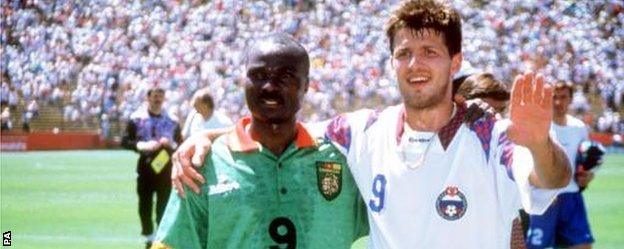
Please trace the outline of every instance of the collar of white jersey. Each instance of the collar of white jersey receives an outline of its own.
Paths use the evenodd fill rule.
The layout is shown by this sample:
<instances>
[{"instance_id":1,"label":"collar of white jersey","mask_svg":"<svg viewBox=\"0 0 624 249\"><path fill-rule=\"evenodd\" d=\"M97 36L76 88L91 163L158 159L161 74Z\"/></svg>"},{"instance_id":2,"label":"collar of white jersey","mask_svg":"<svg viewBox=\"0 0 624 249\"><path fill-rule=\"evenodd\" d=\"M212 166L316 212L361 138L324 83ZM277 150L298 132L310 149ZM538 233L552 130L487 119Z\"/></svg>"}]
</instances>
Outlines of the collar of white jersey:
<instances>
[{"instance_id":1,"label":"collar of white jersey","mask_svg":"<svg viewBox=\"0 0 624 249\"><path fill-rule=\"evenodd\" d=\"M446 150L463 121L464 117L467 112L467 108L465 104L456 103L457 109L456 113L453 116L448 123L437 132L438 136L443 147ZM398 120L396 126L396 138L397 146L400 145L401 139L404 133L404 124L406 121L406 112L405 107L406 106L402 105L398 116Z\"/></svg>"}]
</instances>

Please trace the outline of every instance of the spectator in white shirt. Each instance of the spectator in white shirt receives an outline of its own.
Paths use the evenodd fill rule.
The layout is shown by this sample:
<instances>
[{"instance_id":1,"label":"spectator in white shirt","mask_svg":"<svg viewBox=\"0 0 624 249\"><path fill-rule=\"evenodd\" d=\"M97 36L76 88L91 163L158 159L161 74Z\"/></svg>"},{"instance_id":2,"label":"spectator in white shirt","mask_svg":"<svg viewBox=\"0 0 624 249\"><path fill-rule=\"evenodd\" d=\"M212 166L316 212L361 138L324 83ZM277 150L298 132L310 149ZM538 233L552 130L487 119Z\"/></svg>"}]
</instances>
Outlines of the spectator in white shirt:
<instances>
[{"instance_id":1,"label":"spectator in white shirt","mask_svg":"<svg viewBox=\"0 0 624 249\"><path fill-rule=\"evenodd\" d=\"M227 116L220 112L215 110L214 105L214 101L210 93L210 89L204 88L197 91L194 95L191 101L191 105L194 109L189 114L186 119L182 133L184 139L188 138L191 135L206 129L212 129L223 128L233 126L232 121Z\"/></svg>"}]
</instances>

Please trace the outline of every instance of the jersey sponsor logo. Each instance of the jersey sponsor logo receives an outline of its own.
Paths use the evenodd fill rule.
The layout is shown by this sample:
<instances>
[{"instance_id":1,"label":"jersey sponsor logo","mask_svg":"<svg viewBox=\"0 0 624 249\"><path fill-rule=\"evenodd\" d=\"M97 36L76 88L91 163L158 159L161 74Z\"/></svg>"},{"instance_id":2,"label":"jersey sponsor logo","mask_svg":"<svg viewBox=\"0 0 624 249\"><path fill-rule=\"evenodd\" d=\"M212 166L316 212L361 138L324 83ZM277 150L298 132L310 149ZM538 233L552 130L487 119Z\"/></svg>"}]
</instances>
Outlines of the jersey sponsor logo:
<instances>
[{"instance_id":1,"label":"jersey sponsor logo","mask_svg":"<svg viewBox=\"0 0 624 249\"><path fill-rule=\"evenodd\" d=\"M339 195L341 191L342 179L342 166L340 163L332 162L326 162L316 161L317 175L317 183L319 191L326 200L330 201L334 199Z\"/></svg>"},{"instance_id":2,"label":"jersey sponsor logo","mask_svg":"<svg viewBox=\"0 0 624 249\"><path fill-rule=\"evenodd\" d=\"M221 194L224 193L232 191L240 188L240 184L238 182L230 180L227 175L221 174L220 173L217 177L218 182L215 185L209 186L209 195Z\"/></svg>"},{"instance_id":3,"label":"jersey sponsor logo","mask_svg":"<svg viewBox=\"0 0 624 249\"><path fill-rule=\"evenodd\" d=\"M436 208L439 215L443 218L447 220L452 221L460 219L465 214L467 207L467 202L464 194L460 191L458 187L454 186L448 186L438 197L436 203Z\"/></svg>"},{"instance_id":4,"label":"jersey sponsor logo","mask_svg":"<svg viewBox=\"0 0 624 249\"><path fill-rule=\"evenodd\" d=\"M427 143L431 141L431 139L421 138L409 137L408 140L410 143Z\"/></svg>"}]
</instances>

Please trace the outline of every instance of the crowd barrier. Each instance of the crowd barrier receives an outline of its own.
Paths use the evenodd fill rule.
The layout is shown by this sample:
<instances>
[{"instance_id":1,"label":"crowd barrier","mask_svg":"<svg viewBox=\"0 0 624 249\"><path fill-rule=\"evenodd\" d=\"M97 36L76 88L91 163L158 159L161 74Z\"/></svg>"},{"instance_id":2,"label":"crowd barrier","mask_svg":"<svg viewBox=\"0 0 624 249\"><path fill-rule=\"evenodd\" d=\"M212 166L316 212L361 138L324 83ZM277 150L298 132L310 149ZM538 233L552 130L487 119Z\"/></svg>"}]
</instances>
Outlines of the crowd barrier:
<instances>
[{"instance_id":1,"label":"crowd barrier","mask_svg":"<svg viewBox=\"0 0 624 249\"><path fill-rule=\"evenodd\" d=\"M86 149L101 149L120 146L118 142L110 141L106 141L96 132L35 132L31 133L13 132L8 133L2 133L0 137L0 150L5 151L18 151L41 150L63 150ZM607 147L614 145L613 134L592 132L589 139L599 142Z\"/></svg>"},{"instance_id":2,"label":"crowd barrier","mask_svg":"<svg viewBox=\"0 0 624 249\"><path fill-rule=\"evenodd\" d=\"M609 133L603 133L594 132L590 133L590 140L599 142L603 145L608 147L609 146L614 145L614 143L613 134Z\"/></svg>"},{"instance_id":3,"label":"crowd barrier","mask_svg":"<svg viewBox=\"0 0 624 249\"><path fill-rule=\"evenodd\" d=\"M5 151L19 151L42 150L65 150L88 149L99 149L106 148L107 143L102 139L98 133L94 132L45 132L19 133L2 133L0 137L0 150Z\"/></svg>"}]
</instances>

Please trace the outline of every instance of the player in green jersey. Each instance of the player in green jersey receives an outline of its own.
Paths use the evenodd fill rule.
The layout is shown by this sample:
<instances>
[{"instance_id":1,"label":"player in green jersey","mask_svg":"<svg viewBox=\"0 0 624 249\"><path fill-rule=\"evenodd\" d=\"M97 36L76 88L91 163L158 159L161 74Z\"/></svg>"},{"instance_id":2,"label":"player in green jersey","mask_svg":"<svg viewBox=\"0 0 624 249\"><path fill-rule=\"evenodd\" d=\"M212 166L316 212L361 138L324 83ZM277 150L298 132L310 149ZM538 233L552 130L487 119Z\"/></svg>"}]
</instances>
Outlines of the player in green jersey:
<instances>
[{"instance_id":1,"label":"player in green jersey","mask_svg":"<svg viewBox=\"0 0 624 249\"><path fill-rule=\"evenodd\" d=\"M276 34L252 41L246 52L246 66L247 80L245 84L246 101L252 115L239 121L235 130L217 139L213 145L211 154L200 171L206 180L199 194L189 190L184 199L172 194L157 234L157 242L153 248L350 248L353 241L368 233L368 226L364 204L360 197L343 155L328 141L313 138L303 125L295 119L308 85L309 59L306 50L291 37L284 34Z\"/></svg>"}]
</instances>

